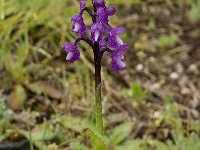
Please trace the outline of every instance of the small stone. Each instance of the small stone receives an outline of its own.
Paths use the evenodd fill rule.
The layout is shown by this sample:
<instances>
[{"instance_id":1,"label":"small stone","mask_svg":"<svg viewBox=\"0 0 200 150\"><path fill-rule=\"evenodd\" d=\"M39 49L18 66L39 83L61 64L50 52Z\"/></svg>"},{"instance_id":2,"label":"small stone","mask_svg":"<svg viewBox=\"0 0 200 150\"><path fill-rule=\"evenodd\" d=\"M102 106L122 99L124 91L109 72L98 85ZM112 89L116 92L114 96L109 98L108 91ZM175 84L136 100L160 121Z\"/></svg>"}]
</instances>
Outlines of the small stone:
<instances>
[{"instance_id":1,"label":"small stone","mask_svg":"<svg viewBox=\"0 0 200 150\"><path fill-rule=\"evenodd\" d=\"M195 64L191 64L189 67L189 71L194 72L192 73L198 74L199 70L198 71L198 66Z\"/></svg>"},{"instance_id":2,"label":"small stone","mask_svg":"<svg viewBox=\"0 0 200 150\"><path fill-rule=\"evenodd\" d=\"M170 78L173 79L178 79L179 77L178 73L174 72L173 71L170 75Z\"/></svg>"},{"instance_id":3,"label":"small stone","mask_svg":"<svg viewBox=\"0 0 200 150\"><path fill-rule=\"evenodd\" d=\"M136 67L137 72L138 71L142 71L144 68L143 64L138 64Z\"/></svg>"}]
</instances>

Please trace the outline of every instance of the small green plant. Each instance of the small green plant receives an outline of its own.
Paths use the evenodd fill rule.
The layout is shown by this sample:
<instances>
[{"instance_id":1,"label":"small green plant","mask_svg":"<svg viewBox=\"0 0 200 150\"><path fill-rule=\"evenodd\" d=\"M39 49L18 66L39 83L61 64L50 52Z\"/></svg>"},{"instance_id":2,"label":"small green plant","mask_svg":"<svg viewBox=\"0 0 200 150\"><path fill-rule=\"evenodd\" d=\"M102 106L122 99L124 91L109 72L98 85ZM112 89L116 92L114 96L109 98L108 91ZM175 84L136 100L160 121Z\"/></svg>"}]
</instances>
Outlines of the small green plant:
<instances>
[{"instance_id":1,"label":"small green plant","mask_svg":"<svg viewBox=\"0 0 200 150\"><path fill-rule=\"evenodd\" d=\"M122 95L127 98L131 100L130 101L134 102L136 104L140 104L145 101L148 97L148 92L142 88L139 82L133 82L131 85L131 87L127 89L122 90Z\"/></svg>"},{"instance_id":2,"label":"small green plant","mask_svg":"<svg viewBox=\"0 0 200 150\"><path fill-rule=\"evenodd\" d=\"M161 36L158 40L158 43L160 47L165 48L165 47L170 48L174 47L176 44L178 39L177 35L173 33L174 34L167 35L169 36L165 35Z\"/></svg>"},{"instance_id":3,"label":"small green plant","mask_svg":"<svg viewBox=\"0 0 200 150\"><path fill-rule=\"evenodd\" d=\"M162 114L162 116L166 122L166 123L172 127L172 133L173 139L175 143L173 144L172 140L167 142L168 147L172 149L173 150L188 150L190 149L195 150L199 150L200 148L200 143L198 142L200 139L195 132L191 132L188 137L186 137L186 133L188 132L183 126L178 107L177 103L171 98L170 97L166 97L164 100L165 111ZM200 127L200 122L198 124Z\"/></svg>"},{"instance_id":4,"label":"small green plant","mask_svg":"<svg viewBox=\"0 0 200 150\"><path fill-rule=\"evenodd\" d=\"M10 120L12 115L12 111L6 107L5 100L4 96L0 94L0 119L1 117L0 122L0 141L6 138L5 130L10 126Z\"/></svg>"},{"instance_id":5,"label":"small green plant","mask_svg":"<svg viewBox=\"0 0 200 150\"><path fill-rule=\"evenodd\" d=\"M200 12L200 1L198 0L193 0L191 6L190 10L188 12L188 17L190 21L195 22L200 20L200 14L199 16Z\"/></svg>"},{"instance_id":6,"label":"small green plant","mask_svg":"<svg viewBox=\"0 0 200 150\"><path fill-rule=\"evenodd\" d=\"M124 123L122 124L121 124L114 128L112 132L109 137L110 142L111 141L110 143L112 143L112 145L117 146L127 137L128 137L131 132L133 128L133 124L131 123Z\"/></svg>"},{"instance_id":7,"label":"small green plant","mask_svg":"<svg viewBox=\"0 0 200 150\"><path fill-rule=\"evenodd\" d=\"M132 85L132 94L135 99L139 102L143 101L144 100L148 97L148 95L147 91L143 90L138 82L134 82Z\"/></svg>"}]
</instances>

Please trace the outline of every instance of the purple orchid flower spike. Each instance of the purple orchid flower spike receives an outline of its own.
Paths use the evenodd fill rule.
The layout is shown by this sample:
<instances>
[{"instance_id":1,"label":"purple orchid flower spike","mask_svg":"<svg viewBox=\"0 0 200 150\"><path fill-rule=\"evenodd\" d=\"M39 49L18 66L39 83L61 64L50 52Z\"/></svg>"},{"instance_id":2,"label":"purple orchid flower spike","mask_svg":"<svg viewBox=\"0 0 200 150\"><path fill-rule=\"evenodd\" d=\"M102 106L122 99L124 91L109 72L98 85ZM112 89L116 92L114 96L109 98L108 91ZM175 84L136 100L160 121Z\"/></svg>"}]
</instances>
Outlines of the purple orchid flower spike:
<instances>
[{"instance_id":1,"label":"purple orchid flower spike","mask_svg":"<svg viewBox=\"0 0 200 150\"><path fill-rule=\"evenodd\" d=\"M126 68L125 64L122 60L124 59L124 54L125 52L128 48L127 44L125 44L119 36L121 34L126 30L122 27L120 27L112 28L109 24L109 16L115 15L116 11L115 7L111 6L106 7L105 3L106 4L105 0L92 0L93 5L94 9L93 11L88 8L87 9L86 2L84 1L80 1L80 10L79 14L72 17L71 19L72 23L73 21L72 32L78 33L79 37L74 43L66 43L63 45L63 49L64 49L66 53L68 53L66 60L72 62L76 61L80 57L80 53L78 50L78 45L81 40L82 40L88 43L92 48L94 52L94 56L95 60L93 61L100 61L100 62L97 63L101 63L101 60L102 57L104 52L109 52L112 59L110 67L114 70L117 71L121 71L125 69ZM87 11L91 17L93 22L90 27L90 33L91 37L87 39L86 32L86 26L83 19L82 14L85 12L83 11Z\"/></svg>"},{"instance_id":2,"label":"purple orchid flower spike","mask_svg":"<svg viewBox=\"0 0 200 150\"><path fill-rule=\"evenodd\" d=\"M80 55L80 51L78 49L78 45L80 41L84 41L90 45L93 50L94 57L95 75L95 109L96 127L98 132L102 135L104 134L103 127L103 120L101 98L101 63L103 55L106 52L110 53L111 61L110 65L113 70L118 71L123 71L126 67L124 60L124 55L128 48L128 44L124 43L119 36L121 34L126 30L122 27L113 28L109 23L110 16L114 15L116 11L115 7L112 6L106 7L106 3L105 0L92 0L93 10L90 10L86 5L85 1L80 1L80 13L70 18L73 23L72 27L72 31L79 35L75 42L68 43L64 43L62 47L67 54L66 61L73 62L79 59ZM82 16L85 11L90 15L92 19L92 23L90 26L90 37L87 36L86 31L86 26Z\"/></svg>"}]
</instances>

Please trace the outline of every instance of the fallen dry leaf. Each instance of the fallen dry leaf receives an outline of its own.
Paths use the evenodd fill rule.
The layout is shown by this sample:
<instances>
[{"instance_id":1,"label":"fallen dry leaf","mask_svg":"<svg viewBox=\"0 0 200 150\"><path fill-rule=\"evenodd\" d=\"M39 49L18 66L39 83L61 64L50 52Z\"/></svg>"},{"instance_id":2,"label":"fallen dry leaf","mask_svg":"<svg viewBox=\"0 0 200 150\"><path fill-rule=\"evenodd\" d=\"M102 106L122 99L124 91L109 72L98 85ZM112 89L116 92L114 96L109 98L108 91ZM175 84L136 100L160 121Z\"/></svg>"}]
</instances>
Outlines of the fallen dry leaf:
<instances>
[{"instance_id":1,"label":"fallen dry leaf","mask_svg":"<svg viewBox=\"0 0 200 150\"><path fill-rule=\"evenodd\" d=\"M14 110L20 109L23 105L27 97L26 92L23 86L19 84L20 85L16 85L13 92L12 92L8 98L7 103L8 107Z\"/></svg>"},{"instance_id":2,"label":"fallen dry leaf","mask_svg":"<svg viewBox=\"0 0 200 150\"><path fill-rule=\"evenodd\" d=\"M61 99L63 96L64 95L60 92L62 91L60 91L48 83L43 81L39 81L32 83L28 83L26 84L27 88L33 92L37 93L38 94L45 94L53 98L57 99Z\"/></svg>"}]
</instances>

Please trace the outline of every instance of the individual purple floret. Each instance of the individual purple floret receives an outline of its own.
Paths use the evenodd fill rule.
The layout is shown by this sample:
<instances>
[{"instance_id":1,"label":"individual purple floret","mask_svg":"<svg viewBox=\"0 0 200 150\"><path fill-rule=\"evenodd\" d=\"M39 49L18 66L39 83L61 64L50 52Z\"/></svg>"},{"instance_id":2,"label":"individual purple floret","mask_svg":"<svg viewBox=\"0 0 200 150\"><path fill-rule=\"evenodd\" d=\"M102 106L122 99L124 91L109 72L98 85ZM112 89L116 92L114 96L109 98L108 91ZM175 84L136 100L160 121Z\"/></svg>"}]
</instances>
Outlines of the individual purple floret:
<instances>
[{"instance_id":1,"label":"individual purple floret","mask_svg":"<svg viewBox=\"0 0 200 150\"><path fill-rule=\"evenodd\" d=\"M116 28L114 28L108 33L106 34L108 34L107 37L108 37L108 41L111 47L115 48L119 48L120 46L124 44L122 40L119 38L119 34L123 33L125 30L124 28L120 27Z\"/></svg>"},{"instance_id":2,"label":"individual purple floret","mask_svg":"<svg viewBox=\"0 0 200 150\"><path fill-rule=\"evenodd\" d=\"M72 22L73 20L74 24L72 28L72 32L76 32L77 33L81 36L85 34L86 32L86 26L83 20L82 16L79 15L73 16L71 19Z\"/></svg>"},{"instance_id":3,"label":"individual purple floret","mask_svg":"<svg viewBox=\"0 0 200 150\"><path fill-rule=\"evenodd\" d=\"M80 53L78 49L78 45L75 43L64 43L62 47L65 51L66 52L68 53L66 59L67 61L72 62L73 62L79 59L80 55Z\"/></svg>"},{"instance_id":4,"label":"individual purple floret","mask_svg":"<svg viewBox=\"0 0 200 150\"><path fill-rule=\"evenodd\" d=\"M124 58L124 51L120 50L116 50L112 52L111 55L112 59L111 64L111 68L113 68L113 70L119 71L123 71L126 67L125 63L122 61Z\"/></svg>"},{"instance_id":5,"label":"individual purple floret","mask_svg":"<svg viewBox=\"0 0 200 150\"><path fill-rule=\"evenodd\" d=\"M111 68L114 70L119 71L123 71L126 67L125 63L122 61L124 58L124 54L127 49L128 51L128 47L129 48L127 44L123 44L123 45L118 48L120 49L113 50L111 53L112 60L111 63Z\"/></svg>"},{"instance_id":6,"label":"individual purple floret","mask_svg":"<svg viewBox=\"0 0 200 150\"><path fill-rule=\"evenodd\" d=\"M97 22L97 23L92 24L90 29L91 31L91 38L93 43L96 42L100 42L98 41L102 40L103 32L104 34L104 29L102 25L102 24Z\"/></svg>"},{"instance_id":7,"label":"individual purple floret","mask_svg":"<svg viewBox=\"0 0 200 150\"><path fill-rule=\"evenodd\" d=\"M100 7L105 7L105 0L92 0L95 5L97 8Z\"/></svg>"},{"instance_id":8,"label":"individual purple floret","mask_svg":"<svg viewBox=\"0 0 200 150\"><path fill-rule=\"evenodd\" d=\"M79 14L72 17L71 19L72 23L73 21L72 32L78 33L79 37L74 43L64 43L63 45L63 49L64 49L66 53L68 53L66 60L72 62L76 61L80 56L80 52L78 50L78 45L81 40L85 41L86 42L92 47L94 54L94 61L100 63L101 65L101 60L104 52L109 52L112 59L110 67L114 70L119 71L123 71L126 67L125 63L123 61L124 57L124 53L128 50L128 45L122 41L122 39L118 36L121 34L126 30L122 27L118 27L114 28L109 25L109 16L110 16L114 15L116 11L115 7L111 6L106 7L105 2L105 0L92 0L93 6L93 10L88 9L86 6L86 2L81 0L80 5L80 10ZM82 15L84 11L88 12L92 19L92 23L90 26L90 33L91 37L88 38L86 34L86 26L83 19Z\"/></svg>"},{"instance_id":9,"label":"individual purple floret","mask_svg":"<svg viewBox=\"0 0 200 150\"><path fill-rule=\"evenodd\" d=\"M107 24L108 23L108 19L109 19L108 13L106 9L107 8L99 7L97 10L97 15L99 20L97 20L103 24Z\"/></svg>"},{"instance_id":10,"label":"individual purple floret","mask_svg":"<svg viewBox=\"0 0 200 150\"><path fill-rule=\"evenodd\" d=\"M106 10L108 14L110 16L114 15L116 11L115 7L111 6L109 6L109 8L108 6Z\"/></svg>"}]
</instances>

